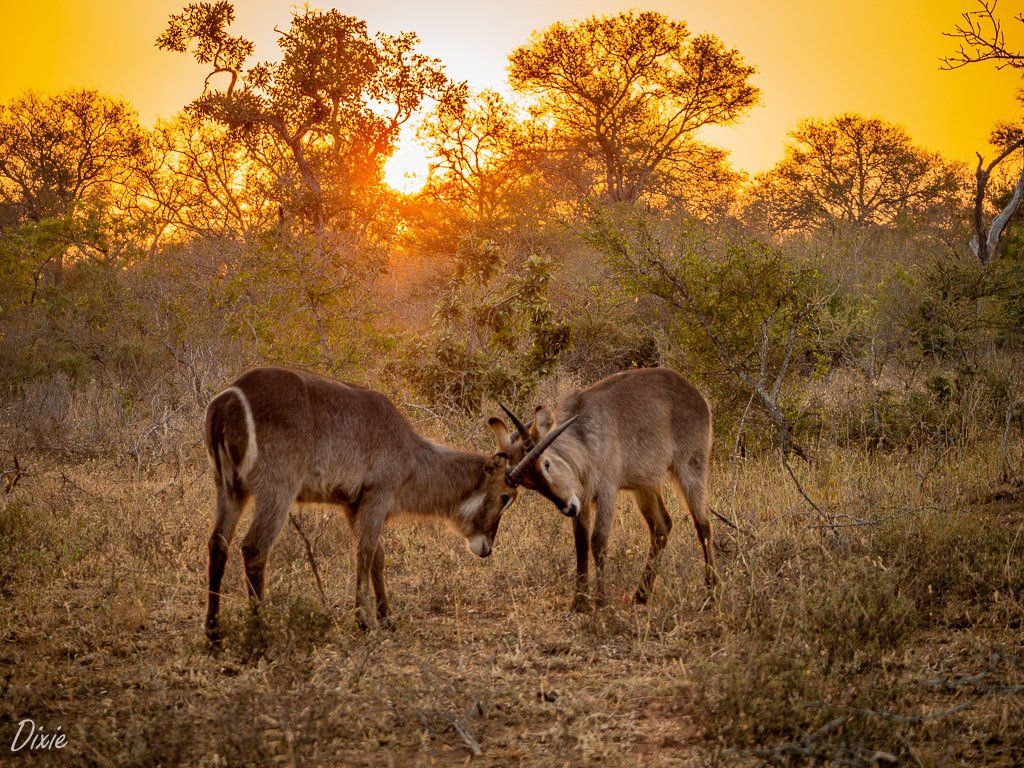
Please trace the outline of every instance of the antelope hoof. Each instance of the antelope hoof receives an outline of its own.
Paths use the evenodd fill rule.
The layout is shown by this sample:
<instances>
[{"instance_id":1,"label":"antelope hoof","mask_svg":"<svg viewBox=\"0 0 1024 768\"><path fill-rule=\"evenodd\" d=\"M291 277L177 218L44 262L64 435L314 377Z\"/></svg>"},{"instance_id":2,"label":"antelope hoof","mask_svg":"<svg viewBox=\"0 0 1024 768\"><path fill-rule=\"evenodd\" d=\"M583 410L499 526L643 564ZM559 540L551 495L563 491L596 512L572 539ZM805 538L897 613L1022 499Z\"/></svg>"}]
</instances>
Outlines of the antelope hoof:
<instances>
[{"instance_id":1,"label":"antelope hoof","mask_svg":"<svg viewBox=\"0 0 1024 768\"><path fill-rule=\"evenodd\" d=\"M717 603L721 595L722 587L721 581L716 578L706 583L706 596L704 602L705 607L708 607Z\"/></svg>"},{"instance_id":2,"label":"antelope hoof","mask_svg":"<svg viewBox=\"0 0 1024 768\"><path fill-rule=\"evenodd\" d=\"M650 595L648 590L640 586L637 590L634 596L634 602L638 605L647 605Z\"/></svg>"},{"instance_id":3,"label":"antelope hoof","mask_svg":"<svg viewBox=\"0 0 1024 768\"><path fill-rule=\"evenodd\" d=\"M222 644L223 636L218 621L214 620L212 621L207 621L205 628L205 634L214 650L219 650Z\"/></svg>"},{"instance_id":4,"label":"antelope hoof","mask_svg":"<svg viewBox=\"0 0 1024 768\"><path fill-rule=\"evenodd\" d=\"M577 593L574 598L570 608L571 612L578 613L586 613L591 611L592 607L591 603L587 595L582 593Z\"/></svg>"},{"instance_id":5,"label":"antelope hoof","mask_svg":"<svg viewBox=\"0 0 1024 768\"><path fill-rule=\"evenodd\" d=\"M383 630L391 632L395 631L397 627L395 620L390 615L379 617L379 627Z\"/></svg>"},{"instance_id":6,"label":"antelope hoof","mask_svg":"<svg viewBox=\"0 0 1024 768\"><path fill-rule=\"evenodd\" d=\"M367 611L360 607L356 609L356 622L360 631L365 633L377 628L378 623L374 612Z\"/></svg>"}]
</instances>

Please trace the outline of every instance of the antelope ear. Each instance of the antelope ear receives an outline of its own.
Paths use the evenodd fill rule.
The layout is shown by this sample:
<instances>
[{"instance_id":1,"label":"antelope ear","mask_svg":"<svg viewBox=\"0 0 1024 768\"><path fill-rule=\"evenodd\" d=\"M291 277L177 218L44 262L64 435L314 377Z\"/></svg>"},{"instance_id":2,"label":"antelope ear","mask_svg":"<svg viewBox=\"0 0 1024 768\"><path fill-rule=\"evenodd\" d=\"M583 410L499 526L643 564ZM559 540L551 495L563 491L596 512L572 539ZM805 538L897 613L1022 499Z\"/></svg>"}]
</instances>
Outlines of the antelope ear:
<instances>
[{"instance_id":1,"label":"antelope ear","mask_svg":"<svg viewBox=\"0 0 1024 768\"><path fill-rule=\"evenodd\" d=\"M495 417L491 417L487 422L495 438L499 451L508 452L512 447L509 430L505 423L499 418Z\"/></svg>"},{"instance_id":2,"label":"antelope ear","mask_svg":"<svg viewBox=\"0 0 1024 768\"><path fill-rule=\"evenodd\" d=\"M504 473L508 467L508 454L503 451L499 452L488 458L485 465L486 471L491 474L498 472Z\"/></svg>"},{"instance_id":3,"label":"antelope ear","mask_svg":"<svg viewBox=\"0 0 1024 768\"><path fill-rule=\"evenodd\" d=\"M555 426L555 419L547 408L543 405L539 405L535 408L533 423L530 428L531 436L535 442L539 441L545 435Z\"/></svg>"}]
</instances>

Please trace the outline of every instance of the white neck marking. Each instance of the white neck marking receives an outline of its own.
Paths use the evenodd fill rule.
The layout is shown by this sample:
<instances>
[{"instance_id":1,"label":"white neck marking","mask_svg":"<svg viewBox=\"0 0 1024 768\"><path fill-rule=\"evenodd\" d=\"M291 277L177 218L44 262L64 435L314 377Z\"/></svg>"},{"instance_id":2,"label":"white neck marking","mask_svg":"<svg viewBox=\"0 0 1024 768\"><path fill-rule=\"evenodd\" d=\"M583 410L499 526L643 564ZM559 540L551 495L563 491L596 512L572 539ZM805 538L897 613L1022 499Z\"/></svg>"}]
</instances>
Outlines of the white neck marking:
<instances>
[{"instance_id":1,"label":"white neck marking","mask_svg":"<svg viewBox=\"0 0 1024 768\"><path fill-rule=\"evenodd\" d=\"M458 509L458 516L462 519L469 519L475 516L479 512L483 505L485 498L485 493L482 491L477 491L462 501Z\"/></svg>"}]
</instances>

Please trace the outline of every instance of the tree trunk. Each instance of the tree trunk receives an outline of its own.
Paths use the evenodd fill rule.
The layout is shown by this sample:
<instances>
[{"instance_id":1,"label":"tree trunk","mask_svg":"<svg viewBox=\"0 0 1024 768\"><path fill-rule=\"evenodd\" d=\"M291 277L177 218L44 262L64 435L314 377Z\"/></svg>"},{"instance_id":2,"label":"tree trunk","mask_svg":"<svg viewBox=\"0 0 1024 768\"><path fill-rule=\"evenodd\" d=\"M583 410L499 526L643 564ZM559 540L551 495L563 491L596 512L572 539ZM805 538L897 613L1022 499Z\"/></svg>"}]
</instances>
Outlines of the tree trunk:
<instances>
[{"instance_id":1,"label":"tree trunk","mask_svg":"<svg viewBox=\"0 0 1024 768\"><path fill-rule=\"evenodd\" d=\"M985 167L980 153L976 173L977 183L974 204L974 221L975 233L970 244L972 252L984 267L996 256L1002 234L1010 219L1019 207L1024 196L1024 169L1019 177L1010 200L1007 204L993 219L986 231L984 223L984 203L987 186L994 168L1015 151L1024 145L1024 141L1019 141L1007 148Z\"/></svg>"}]
</instances>

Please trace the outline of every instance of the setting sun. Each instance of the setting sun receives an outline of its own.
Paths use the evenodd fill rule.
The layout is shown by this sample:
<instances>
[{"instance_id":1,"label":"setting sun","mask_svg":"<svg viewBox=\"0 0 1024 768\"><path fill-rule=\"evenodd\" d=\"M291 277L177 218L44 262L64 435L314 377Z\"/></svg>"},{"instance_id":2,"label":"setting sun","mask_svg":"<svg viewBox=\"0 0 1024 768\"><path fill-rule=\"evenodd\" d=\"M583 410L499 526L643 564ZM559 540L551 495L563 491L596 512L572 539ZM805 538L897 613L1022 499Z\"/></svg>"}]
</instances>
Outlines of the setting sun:
<instances>
[{"instance_id":1,"label":"setting sun","mask_svg":"<svg viewBox=\"0 0 1024 768\"><path fill-rule=\"evenodd\" d=\"M404 130L393 154L386 160L384 170L384 180L387 185L396 191L405 194L413 194L421 190L426 183L429 170L429 160L422 145L417 140L412 130Z\"/></svg>"}]
</instances>

